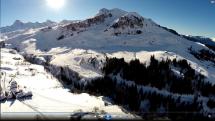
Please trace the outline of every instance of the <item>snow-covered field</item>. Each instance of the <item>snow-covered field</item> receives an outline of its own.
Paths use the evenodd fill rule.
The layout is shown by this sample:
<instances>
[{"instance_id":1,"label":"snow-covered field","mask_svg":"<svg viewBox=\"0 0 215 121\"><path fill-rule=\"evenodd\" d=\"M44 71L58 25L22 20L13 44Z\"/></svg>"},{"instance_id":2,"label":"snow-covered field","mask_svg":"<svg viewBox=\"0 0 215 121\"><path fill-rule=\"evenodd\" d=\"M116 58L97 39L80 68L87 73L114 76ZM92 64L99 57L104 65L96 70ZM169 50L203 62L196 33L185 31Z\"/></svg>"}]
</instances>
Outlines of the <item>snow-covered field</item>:
<instances>
[{"instance_id":1,"label":"snow-covered field","mask_svg":"<svg viewBox=\"0 0 215 121\"><path fill-rule=\"evenodd\" d=\"M32 92L33 96L30 98L18 99L14 99L3 101L1 101L1 118L6 119L10 118L22 117L39 118L46 119L59 117L63 118L67 118L69 119L72 114L80 112L95 112L95 108L97 112L102 115L108 113L115 117L120 118L130 118L135 117L128 113L123 112L119 106L111 104L107 106L104 105L106 101L104 97L100 96L101 97L92 96L88 94L84 93L80 94L76 94L69 92L69 90L63 87L56 78L52 77L52 75L45 71L43 66L31 64L25 61L22 56L17 53L13 54L11 53L12 49L5 49L1 48L1 82L2 92L6 91L10 80L15 80L18 84L20 88L25 87ZM18 60L14 60L14 58L21 58Z\"/></svg>"}]
</instances>

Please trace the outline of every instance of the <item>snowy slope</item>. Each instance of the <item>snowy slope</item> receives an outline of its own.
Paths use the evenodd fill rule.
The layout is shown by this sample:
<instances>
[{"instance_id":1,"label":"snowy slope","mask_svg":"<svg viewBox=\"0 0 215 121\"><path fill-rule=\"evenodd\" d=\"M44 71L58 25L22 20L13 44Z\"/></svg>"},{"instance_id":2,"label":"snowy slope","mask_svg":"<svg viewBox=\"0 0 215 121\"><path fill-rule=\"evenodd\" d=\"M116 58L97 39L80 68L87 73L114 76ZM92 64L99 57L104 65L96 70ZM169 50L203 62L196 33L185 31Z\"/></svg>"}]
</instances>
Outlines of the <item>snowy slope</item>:
<instances>
[{"instance_id":1,"label":"snowy slope","mask_svg":"<svg viewBox=\"0 0 215 121\"><path fill-rule=\"evenodd\" d=\"M72 22L68 25L68 21L64 25L62 21L62 23L53 27L44 29L36 29L24 30L17 32L18 31L3 34L7 37L6 42L11 44L11 48L16 47L23 53L38 55L44 55L48 54L53 56L55 59L50 62L53 64L64 66L69 66L75 71L87 78L97 77L100 75L97 69L89 69L89 67L85 67L77 65L80 61L84 61L89 58L89 54L82 53L82 56L74 54L75 51L80 52L72 49L84 49L83 52L89 49L95 51L95 53L100 53L103 61L105 57L103 53L111 54L114 53L124 53L124 51L128 51L124 54L112 54L121 57L128 58L132 58L132 55L138 54L142 51L146 51L152 54L163 56L163 54L156 54L156 51L160 51L162 53L169 52L173 54L171 55L165 54L168 56L180 56L190 61L196 70L197 71L202 73L209 78L206 79L214 84L215 76L215 69L211 62L197 60L194 56L189 53L188 48L192 47L195 50L199 50L204 49L208 50L208 48L202 44L190 41L181 36L176 35L172 33L161 27L150 19L145 18L134 12L127 12L116 8L110 10L103 8L96 15L91 18L82 21L78 21ZM146 60L150 58L144 54L138 57L141 61L143 57ZM91 55L90 56L94 56L97 54Z\"/></svg>"},{"instance_id":2,"label":"snowy slope","mask_svg":"<svg viewBox=\"0 0 215 121\"><path fill-rule=\"evenodd\" d=\"M130 62L131 60L138 59L140 60L140 62L148 64L150 62L150 58L153 54L157 60L164 60L167 58L172 59L176 58L178 60L186 59L191 65L191 67L200 73L207 77L206 80L211 82L211 83L215 84L215 69L212 63L210 62L204 62L200 61L191 55L187 54L186 56L178 54L173 52L161 51L144 51L134 52L122 51L111 53L105 53L107 54L99 53L91 50L82 50L74 49L76 50L71 50L70 52L62 54L58 54L54 55L50 63L54 65L63 66L61 67L68 66L73 70L73 71L78 72L80 76L86 79L100 77L98 76L102 76L101 73L100 68L102 68L104 62L106 57L112 58L113 57L120 58L124 58L126 62ZM96 62L97 62L96 67L89 61L90 59L97 57Z\"/></svg>"},{"instance_id":3,"label":"snowy slope","mask_svg":"<svg viewBox=\"0 0 215 121\"><path fill-rule=\"evenodd\" d=\"M189 35L187 36L183 36L189 40L196 42L199 42L206 45L211 45L209 46L215 47L215 41L214 43L213 38L211 39L212 38L208 38L200 36L193 36Z\"/></svg>"},{"instance_id":4,"label":"snowy slope","mask_svg":"<svg viewBox=\"0 0 215 121\"><path fill-rule=\"evenodd\" d=\"M43 66L31 64L25 61L22 56L15 51L11 49L1 49L1 94L7 90L7 86L10 80L15 80L18 84L20 88L25 86L28 90L32 91L33 95L31 99L27 99L21 100L14 99L3 101L1 101L1 118L5 118L11 116L17 115L17 117L21 116L26 116L32 118L39 118L46 119L58 117L69 119L69 116L74 113L81 112L93 112L96 106L98 109L98 113L102 115L106 113L111 114L117 118L130 118L134 117L133 115L124 113L119 106L113 105L105 106L105 98L101 96L99 97L91 96L85 93L80 94L76 94L69 92L69 90L63 87L61 83L57 79L47 72L45 71ZM56 117L56 111L59 112ZM103 111L103 113L100 112Z\"/></svg>"},{"instance_id":5,"label":"snowy slope","mask_svg":"<svg viewBox=\"0 0 215 121\"><path fill-rule=\"evenodd\" d=\"M51 28L46 31L39 29L34 29L34 31L23 31L25 32L11 34L9 33L4 34L7 38L7 43L11 43L13 47L18 47L26 52L36 50L44 51L48 51L53 48L60 47L64 47L72 49L78 48L87 49L91 49L104 52L126 51L137 51L146 50L150 51L161 50L169 51L179 53L181 54L186 53L187 48L191 46L195 46L199 48L206 48L191 42L190 42L183 38L175 35L171 33L156 25L152 20L141 17L136 13L130 12L126 12L121 10L115 9L111 10L103 9L94 17L77 23L71 23L70 25L60 26L56 26ZM130 26L126 27L126 21L128 17L129 25L136 24L132 29ZM123 24L117 28L111 27L115 24ZM138 17L142 18L139 20L140 26L136 22ZM141 31L141 34L134 34L137 30ZM111 17L107 16L111 13ZM28 46L34 46L29 48ZM116 36L115 34L119 34ZM118 33L121 32L121 34Z\"/></svg>"}]
</instances>

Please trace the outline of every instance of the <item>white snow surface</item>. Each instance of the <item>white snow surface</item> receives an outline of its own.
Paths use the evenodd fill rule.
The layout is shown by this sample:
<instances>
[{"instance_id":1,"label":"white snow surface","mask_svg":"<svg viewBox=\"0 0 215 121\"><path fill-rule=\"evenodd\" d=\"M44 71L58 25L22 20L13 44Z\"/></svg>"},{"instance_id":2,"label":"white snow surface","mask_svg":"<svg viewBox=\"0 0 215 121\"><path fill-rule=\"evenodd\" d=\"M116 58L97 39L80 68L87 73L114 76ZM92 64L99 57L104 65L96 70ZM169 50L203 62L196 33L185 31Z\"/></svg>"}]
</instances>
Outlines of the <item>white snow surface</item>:
<instances>
[{"instance_id":1,"label":"white snow surface","mask_svg":"<svg viewBox=\"0 0 215 121\"><path fill-rule=\"evenodd\" d=\"M26 86L28 90L32 91L33 95L31 99L21 100L8 100L4 102L1 102L1 118L3 119L11 117L28 116L31 118L37 118L48 119L58 117L69 119L70 115L76 112L93 112L96 106L99 109L98 112L103 110L105 112L112 115L117 118L133 118L135 117L131 114L124 113L119 106L115 105L111 105L105 106L104 103L105 101L102 96L98 97L94 96L84 93L80 94L76 94L69 92L69 90L63 87L61 83L54 77L49 73L45 71L43 66L39 65L31 64L25 61L21 55L17 54L11 54L12 49L8 49L2 48L1 51L1 85L2 91L6 91L7 89L6 87L11 79L16 81L20 88ZM21 58L18 60L13 60L14 56L16 58Z\"/></svg>"}]
</instances>

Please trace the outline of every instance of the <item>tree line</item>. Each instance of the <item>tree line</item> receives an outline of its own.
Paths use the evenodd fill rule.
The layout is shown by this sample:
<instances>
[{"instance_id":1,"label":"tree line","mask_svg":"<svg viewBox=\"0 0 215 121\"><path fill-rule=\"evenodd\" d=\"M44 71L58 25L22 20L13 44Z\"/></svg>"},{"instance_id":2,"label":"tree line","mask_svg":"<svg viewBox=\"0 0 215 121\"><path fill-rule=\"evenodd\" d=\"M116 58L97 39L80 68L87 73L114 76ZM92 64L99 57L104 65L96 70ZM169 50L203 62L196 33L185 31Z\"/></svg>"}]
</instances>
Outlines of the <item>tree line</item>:
<instances>
[{"instance_id":1,"label":"tree line","mask_svg":"<svg viewBox=\"0 0 215 121\"><path fill-rule=\"evenodd\" d=\"M168 59L159 61L153 56L151 56L149 65L143 64L138 60L133 60L128 63L125 62L123 58L122 59L112 58L107 58L106 63L103 68L104 77L94 79L90 81L85 85L81 83L76 83L74 87L82 92L86 92L93 95L101 95L106 96L112 99L116 104L121 105L126 109L137 113L145 118L152 114L158 116L167 116L173 119L178 119L182 118L187 119L208 119L200 113L203 108L203 104L202 100L199 100L199 96L201 95L209 97L215 95L215 86L205 80L205 77L191 68L190 64L184 59L180 60L173 59L173 60ZM190 102L184 101L181 96L166 95L159 93L151 91L147 91L142 88L138 88L138 86L154 87L160 90L166 90L171 93L185 94L191 94L192 98ZM148 100L150 102L148 111L142 110L145 108L141 106L144 100ZM171 66L179 69L181 74L185 76L178 76L171 70ZM213 99L208 99L207 106L212 109L215 102ZM158 110L161 106L165 107L164 113L158 113ZM131 81L135 84L128 85L125 81ZM116 76L119 76L124 80L122 81L117 80Z\"/></svg>"}]
</instances>

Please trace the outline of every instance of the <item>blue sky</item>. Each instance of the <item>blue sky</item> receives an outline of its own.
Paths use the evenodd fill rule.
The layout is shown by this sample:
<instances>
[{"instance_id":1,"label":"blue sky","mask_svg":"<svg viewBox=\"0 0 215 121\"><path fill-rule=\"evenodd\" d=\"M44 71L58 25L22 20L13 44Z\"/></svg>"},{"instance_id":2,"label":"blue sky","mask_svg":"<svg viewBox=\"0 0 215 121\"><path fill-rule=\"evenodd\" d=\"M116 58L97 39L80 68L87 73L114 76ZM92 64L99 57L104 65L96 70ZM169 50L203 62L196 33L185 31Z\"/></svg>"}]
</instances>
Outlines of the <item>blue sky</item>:
<instances>
[{"instance_id":1,"label":"blue sky","mask_svg":"<svg viewBox=\"0 0 215 121\"><path fill-rule=\"evenodd\" d=\"M62 8L58 10L48 7L45 0L1 0L1 26L11 25L16 19L26 22L30 21L33 22L39 21L40 22L46 21L47 19L55 21L60 21L64 19L77 20L84 19L92 16L96 14L100 8L109 8L107 9L115 8L119 8L128 11L133 11L137 12L143 16L147 18L151 18L157 23L164 26L174 29L180 33L185 34L197 35L201 35L209 37L215 37L215 2L210 2L214 0L66 0L66 5Z\"/></svg>"}]
</instances>

